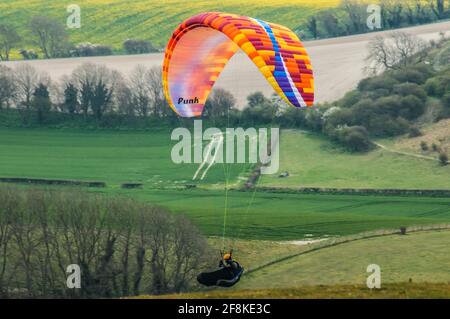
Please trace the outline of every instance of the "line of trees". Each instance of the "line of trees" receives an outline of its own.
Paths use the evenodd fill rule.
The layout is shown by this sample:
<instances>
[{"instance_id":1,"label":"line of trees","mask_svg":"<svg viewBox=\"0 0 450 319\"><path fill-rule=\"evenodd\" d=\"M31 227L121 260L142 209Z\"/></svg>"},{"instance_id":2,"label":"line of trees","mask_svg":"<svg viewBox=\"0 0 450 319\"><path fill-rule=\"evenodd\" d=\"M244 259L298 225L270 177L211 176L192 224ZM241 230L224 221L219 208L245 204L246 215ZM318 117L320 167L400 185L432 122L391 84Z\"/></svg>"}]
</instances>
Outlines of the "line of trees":
<instances>
[{"instance_id":1,"label":"line of trees","mask_svg":"<svg viewBox=\"0 0 450 319\"><path fill-rule=\"evenodd\" d=\"M368 5L367 1L351 0L344 0L337 8L322 10L317 14L310 17L301 25L297 29L303 38L310 38L314 39L341 36L368 32L372 31L367 26L367 18L369 14L367 11ZM450 16L450 1L440 0L414 0L410 1L396 0L381 0L376 2L380 7L380 19L382 29L394 29L407 26L422 24L449 18Z\"/></svg>"},{"instance_id":2,"label":"line of trees","mask_svg":"<svg viewBox=\"0 0 450 319\"><path fill-rule=\"evenodd\" d=\"M207 261L211 259L211 251L206 241L188 219L181 215L174 215L161 208L137 203L130 200L113 200L71 191L67 192L51 190L23 190L0 187L0 278L0 298L79 298L114 297L144 294L159 294L185 291L194 287L196 274L207 265ZM67 285L67 267L74 264L79 265L81 272L81 287L69 289Z\"/></svg>"},{"instance_id":3,"label":"line of trees","mask_svg":"<svg viewBox=\"0 0 450 319\"><path fill-rule=\"evenodd\" d=\"M25 39L38 48L44 58L71 57L96 56L113 55L113 50L111 46L103 44L94 44L87 42L76 44L71 43L64 24L57 19L46 16L33 16L28 23L27 27L29 40ZM38 59L39 53L32 49L26 49L21 47L24 39L19 34L14 26L10 24L2 24L0 21L0 61L9 61L12 49L18 49L24 59ZM123 51L129 54L140 54L145 53L156 52L159 50L153 46L150 41L139 39L125 39L123 43Z\"/></svg>"},{"instance_id":4,"label":"line of trees","mask_svg":"<svg viewBox=\"0 0 450 319\"><path fill-rule=\"evenodd\" d=\"M82 116L85 120L93 118L97 121L101 121L105 115L113 114L130 117L155 118L175 117L173 111L169 108L163 92L161 68L147 68L141 65L136 66L129 76L125 78L121 73L98 64L87 63L79 66L69 76L65 76L60 82L52 82L46 72L40 72L28 64L21 64L12 69L0 64L0 110L14 108L19 110L24 124L30 124L34 117L39 124L46 124L51 116L52 111L69 115L73 118Z\"/></svg>"}]
</instances>

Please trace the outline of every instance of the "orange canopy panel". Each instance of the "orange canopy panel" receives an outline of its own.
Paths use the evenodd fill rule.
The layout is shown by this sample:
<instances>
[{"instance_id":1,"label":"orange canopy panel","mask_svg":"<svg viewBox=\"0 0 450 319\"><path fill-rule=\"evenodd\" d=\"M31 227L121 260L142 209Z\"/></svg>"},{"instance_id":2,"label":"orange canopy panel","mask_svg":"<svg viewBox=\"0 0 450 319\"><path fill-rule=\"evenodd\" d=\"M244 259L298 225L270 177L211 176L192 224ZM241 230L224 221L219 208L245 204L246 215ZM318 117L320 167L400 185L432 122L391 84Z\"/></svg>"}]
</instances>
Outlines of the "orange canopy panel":
<instances>
[{"instance_id":1,"label":"orange canopy panel","mask_svg":"<svg viewBox=\"0 0 450 319\"><path fill-rule=\"evenodd\" d=\"M166 48L163 70L163 83L165 95L172 109L182 117L193 117L201 115L207 98L216 80L227 63L239 48L246 53L279 95L290 105L301 108L313 106L314 96L313 72L309 57L296 34L284 26L269 23L258 19L232 14L213 12L197 14L183 22L174 32Z\"/></svg>"}]
</instances>

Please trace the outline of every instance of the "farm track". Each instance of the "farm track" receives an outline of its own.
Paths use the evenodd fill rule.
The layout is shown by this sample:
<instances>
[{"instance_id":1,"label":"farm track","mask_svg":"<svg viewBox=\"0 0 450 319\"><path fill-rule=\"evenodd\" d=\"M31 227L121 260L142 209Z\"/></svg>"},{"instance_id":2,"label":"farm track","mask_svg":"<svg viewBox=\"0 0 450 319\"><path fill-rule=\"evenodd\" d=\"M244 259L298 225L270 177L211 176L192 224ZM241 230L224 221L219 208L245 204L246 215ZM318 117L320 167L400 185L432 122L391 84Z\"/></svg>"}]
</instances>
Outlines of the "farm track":
<instances>
[{"instance_id":1,"label":"farm track","mask_svg":"<svg viewBox=\"0 0 450 319\"><path fill-rule=\"evenodd\" d=\"M433 157L417 154L401 151L394 150L389 148L386 146L376 142L373 142L376 146L388 152L406 156L422 159L430 160L439 162L439 159Z\"/></svg>"}]
</instances>

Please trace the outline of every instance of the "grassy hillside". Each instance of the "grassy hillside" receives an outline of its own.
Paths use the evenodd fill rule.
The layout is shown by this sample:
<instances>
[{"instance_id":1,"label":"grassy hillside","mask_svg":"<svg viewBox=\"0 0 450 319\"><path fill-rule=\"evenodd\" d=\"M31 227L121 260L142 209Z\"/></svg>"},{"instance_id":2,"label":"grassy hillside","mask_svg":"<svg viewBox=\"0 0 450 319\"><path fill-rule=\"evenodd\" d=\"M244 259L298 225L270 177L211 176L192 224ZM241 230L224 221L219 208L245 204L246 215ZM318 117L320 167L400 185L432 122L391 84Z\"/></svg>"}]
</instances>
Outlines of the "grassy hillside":
<instances>
[{"instance_id":1,"label":"grassy hillside","mask_svg":"<svg viewBox=\"0 0 450 319\"><path fill-rule=\"evenodd\" d=\"M366 239L323 249L296 257L262 269L245 276L237 289L283 288L298 287L309 285L325 285L348 284L364 285L367 277L366 267L370 264L376 263L381 267L382 283L407 282L411 279L414 282L450 282L450 274L448 268L450 257L448 253L448 243L450 239L450 231L427 232L411 233L405 236L397 235Z\"/></svg>"},{"instance_id":2,"label":"grassy hillside","mask_svg":"<svg viewBox=\"0 0 450 319\"><path fill-rule=\"evenodd\" d=\"M2 129L0 133L0 176L98 180L105 181L109 186L105 189L94 190L110 196L127 196L143 201L157 203L178 212L188 214L207 236L222 236L225 212L227 213L227 235L244 238L279 240L286 239L301 239L306 236L345 235L383 228L395 228L406 225L443 223L450 220L450 198L355 196L279 194L252 192L224 191L225 176L229 176L229 185L237 185L246 171L245 166L216 164L210 170L201 185L201 189L186 190L173 188L190 182L198 164L186 165L174 165L170 159L171 143L168 132L162 131L144 132L80 131L41 129ZM380 185L395 187L447 187L449 167L442 168L436 163L377 151L366 155L352 155L323 148L324 141L313 136L290 132L282 135L282 140L291 139L291 144L281 143L282 170L286 159L297 166L287 169L294 175L284 179L276 177L263 177L263 183L270 180L289 185L305 185L302 174L296 177L294 167L305 169L310 183L316 185L340 187L347 186L375 187ZM126 181L143 182L144 189L128 190L120 189L119 184Z\"/></svg>"},{"instance_id":3,"label":"grassy hillside","mask_svg":"<svg viewBox=\"0 0 450 319\"><path fill-rule=\"evenodd\" d=\"M99 180L114 184L130 181L145 183L148 187L164 187L191 182L199 164L188 164L178 165L173 163L171 159L171 149L175 142L171 141L169 131L154 130L150 132L119 132L109 131L97 132L77 130L70 131L46 130L0 129L0 176L19 176L41 178ZM226 175L234 182L238 182L238 175L245 173L248 167L244 164L228 165L220 164L211 168L206 175L205 183L213 184L218 182L223 183Z\"/></svg>"},{"instance_id":4,"label":"grassy hillside","mask_svg":"<svg viewBox=\"0 0 450 319\"><path fill-rule=\"evenodd\" d=\"M224 290L196 293L190 293L155 296L144 296L134 297L137 299L202 299L206 298L217 299L249 299L253 298L258 299L302 299L337 298L341 299L362 298L366 299L373 298L386 298L390 299L399 298L403 299L408 298L414 299L419 298L450 298L450 284L442 283L438 284L434 283L400 283L396 284L385 284L382 289L369 290L366 286L359 285L312 286L302 287L287 289L269 289L247 290Z\"/></svg>"},{"instance_id":5,"label":"grassy hillside","mask_svg":"<svg viewBox=\"0 0 450 319\"><path fill-rule=\"evenodd\" d=\"M72 42L90 42L114 45L118 49L126 38L141 38L150 40L159 47L164 47L171 33L179 23L190 16L204 11L220 11L252 16L272 22L281 23L289 27L295 28L307 17L322 8L337 6L340 0L275 0L261 1L253 0L247 1L231 0L224 2L200 0L191 1L175 0L154 1L148 0L125 1L121 0L82 0L75 2L81 7L82 29L69 31ZM74 2L69 0L56 1L38 0L31 1L19 0L0 0L0 20L18 27L22 35L26 37L27 32L26 24L33 15L47 15L57 17L61 22L65 23L67 16L66 7Z\"/></svg>"},{"instance_id":6,"label":"grassy hillside","mask_svg":"<svg viewBox=\"0 0 450 319\"><path fill-rule=\"evenodd\" d=\"M279 178L278 175L263 176L259 184L265 186L296 187L300 186L349 188L435 188L450 189L450 166L442 167L435 161L400 155L381 149L374 150L366 154L356 154L344 152L334 144L322 136L294 131L284 130L281 136L280 161L280 171L288 171L290 176L286 178ZM421 137L413 140L420 144Z\"/></svg>"},{"instance_id":7,"label":"grassy hillside","mask_svg":"<svg viewBox=\"0 0 450 319\"><path fill-rule=\"evenodd\" d=\"M439 149L448 154L450 154L450 118L445 120L442 120L436 123L425 125L421 130L423 135L418 137L410 138L405 136L397 139L389 139L381 140L380 142L392 149L400 151L409 152L421 155L436 157L438 153L431 148L434 143ZM427 143L429 150L424 152L421 148L421 143L422 141Z\"/></svg>"},{"instance_id":8,"label":"grassy hillside","mask_svg":"<svg viewBox=\"0 0 450 319\"><path fill-rule=\"evenodd\" d=\"M249 239L290 240L307 239L328 236L336 236L352 234L373 230L423 224L436 224L450 222L450 198L362 196L320 195L258 193L231 191L227 194L220 190L153 190L149 189L135 190L105 189L100 191L112 196L124 195L141 200L159 204L179 213L184 213L199 226L205 235L214 236L222 236L225 206L227 210L226 236Z\"/></svg>"}]
</instances>

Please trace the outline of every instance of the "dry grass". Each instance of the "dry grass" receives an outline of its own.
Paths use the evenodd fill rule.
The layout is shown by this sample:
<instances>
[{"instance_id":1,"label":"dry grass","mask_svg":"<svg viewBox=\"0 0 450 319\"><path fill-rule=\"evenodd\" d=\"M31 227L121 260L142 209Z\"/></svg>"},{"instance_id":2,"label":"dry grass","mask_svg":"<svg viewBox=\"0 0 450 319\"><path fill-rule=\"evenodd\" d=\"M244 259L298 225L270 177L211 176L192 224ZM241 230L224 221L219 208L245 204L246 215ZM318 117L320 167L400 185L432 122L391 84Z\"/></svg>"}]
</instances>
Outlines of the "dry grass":
<instances>
[{"instance_id":1,"label":"dry grass","mask_svg":"<svg viewBox=\"0 0 450 319\"><path fill-rule=\"evenodd\" d=\"M450 150L450 119L445 119L431 125L429 125L421 129L423 135L413 138L404 137L394 140L396 141L389 146L396 150L407 151L419 154L428 155L435 155L437 158L437 153L432 151L431 148L432 144L436 144L438 146L443 150L449 154ZM426 142L430 149L428 152L422 152L420 145L422 141Z\"/></svg>"},{"instance_id":2,"label":"dry grass","mask_svg":"<svg viewBox=\"0 0 450 319\"><path fill-rule=\"evenodd\" d=\"M450 283L396 283L383 285L381 289L375 289L371 290L364 286L360 285L313 286L290 289L267 289L255 290L229 291L224 289L208 292L202 292L183 294L178 294L155 296L140 296L134 298L141 299L234 299L244 298L267 299L343 299L362 298L366 299L373 298L399 299L418 298L424 299L431 298L450 298Z\"/></svg>"}]
</instances>

